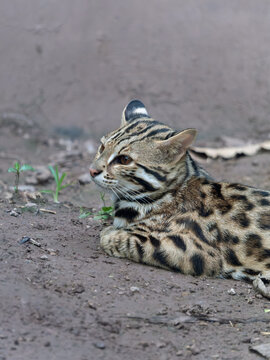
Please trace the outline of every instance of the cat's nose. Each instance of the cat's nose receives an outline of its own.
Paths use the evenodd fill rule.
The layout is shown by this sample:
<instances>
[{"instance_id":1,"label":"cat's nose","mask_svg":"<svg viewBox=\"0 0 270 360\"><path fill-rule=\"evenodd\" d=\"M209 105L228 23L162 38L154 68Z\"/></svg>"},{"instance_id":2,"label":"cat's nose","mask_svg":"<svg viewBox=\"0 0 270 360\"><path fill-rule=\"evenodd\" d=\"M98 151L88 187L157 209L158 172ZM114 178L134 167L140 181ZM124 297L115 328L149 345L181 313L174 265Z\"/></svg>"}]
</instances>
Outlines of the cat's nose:
<instances>
[{"instance_id":1,"label":"cat's nose","mask_svg":"<svg viewBox=\"0 0 270 360\"><path fill-rule=\"evenodd\" d=\"M93 177L93 178L100 174L102 171L100 170L95 169L91 168L89 169L91 177Z\"/></svg>"}]
</instances>

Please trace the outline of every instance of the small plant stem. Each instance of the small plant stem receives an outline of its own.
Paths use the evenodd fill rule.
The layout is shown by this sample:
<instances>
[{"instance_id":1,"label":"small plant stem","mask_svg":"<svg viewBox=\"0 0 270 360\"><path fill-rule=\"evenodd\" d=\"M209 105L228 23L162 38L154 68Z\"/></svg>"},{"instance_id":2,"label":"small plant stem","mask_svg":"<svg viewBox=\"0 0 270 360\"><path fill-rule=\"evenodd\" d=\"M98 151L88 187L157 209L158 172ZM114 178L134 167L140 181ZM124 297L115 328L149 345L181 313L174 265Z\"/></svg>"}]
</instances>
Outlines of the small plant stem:
<instances>
[{"instance_id":1,"label":"small plant stem","mask_svg":"<svg viewBox=\"0 0 270 360\"><path fill-rule=\"evenodd\" d=\"M58 196L59 190L57 186L55 193L53 194L54 202L59 203L58 198Z\"/></svg>"},{"instance_id":2,"label":"small plant stem","mask_svg":"<svg viewBox=\"0 0 270 360\"><path fill-rule=\"evenodd\" d=\"M15 179L15 183L14 188L15 193L18 193L19 177L20 174L19 171L16 171Z\"/></svg>"},{"instance_id":3,"label":"small plant stem","mask_svg":"<svg viewBox=\"0 0 270 360\"><path fill-rule=\"evenodd\" d=\"M105 206L106 208L105 199L105 193L100 193L100 196L102 200L104 208Z\"/></svg>"}]
</instances>

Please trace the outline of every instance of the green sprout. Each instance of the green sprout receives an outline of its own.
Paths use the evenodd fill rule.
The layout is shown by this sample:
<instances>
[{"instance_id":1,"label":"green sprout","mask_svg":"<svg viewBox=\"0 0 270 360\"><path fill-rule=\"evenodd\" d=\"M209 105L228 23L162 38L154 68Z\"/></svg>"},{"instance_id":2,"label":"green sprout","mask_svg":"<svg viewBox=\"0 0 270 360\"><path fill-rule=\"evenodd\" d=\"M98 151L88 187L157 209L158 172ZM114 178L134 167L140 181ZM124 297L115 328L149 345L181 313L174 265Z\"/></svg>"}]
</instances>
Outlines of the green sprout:
<instances>
[{"instance_id":1,"label":"green sprout","mask_svg":"<svg viewBox=\"0 0 270 360\"><path fill-rule=\"evenodd\" d=\"M52 174L55 181L56 186L55 190L43 190L40 192L44 193L48 193L53 195L53 198L55 203L59 203L58 196L59 196L59 192L69 186L72 185L71 183L63 185L62 184L67 174L65 172L60 175L58 171L58 167L57 165L54 167L50 165L48 167Z\"/></svg>"},{"instance_id":2,"label":"green sprout","mask_svg":"<svg viewBox=\"0 0 270 360\"><path fill-rule=\"evenodd\" d=\"M19 181L21 172L28 171L35 171L33 167L27 164L23 164L21 167L19 162L15 162L14 167L10 167L8 170L8 172L13 173L15 173L15 182L14 189L15 193L18 193Z\"/></svg>"},{"instance_id":3,"label":"green sprout","mask_svg":"<svg viewBox=\"0 0 270 360\"><path fill-rule=\"evenodd\" d=\"M100 193L100 197L102 201L103 204L102 209L95 213L89 212L91 211L86 211L81 208L79 218L82 219L86 218L92 215L94 215L94 219L97 220L107 220L111 217L113 216L113 212L114 210L112 206L106 206L105 199L105 195L104 193Z\"/></svg>"}]
</instances>

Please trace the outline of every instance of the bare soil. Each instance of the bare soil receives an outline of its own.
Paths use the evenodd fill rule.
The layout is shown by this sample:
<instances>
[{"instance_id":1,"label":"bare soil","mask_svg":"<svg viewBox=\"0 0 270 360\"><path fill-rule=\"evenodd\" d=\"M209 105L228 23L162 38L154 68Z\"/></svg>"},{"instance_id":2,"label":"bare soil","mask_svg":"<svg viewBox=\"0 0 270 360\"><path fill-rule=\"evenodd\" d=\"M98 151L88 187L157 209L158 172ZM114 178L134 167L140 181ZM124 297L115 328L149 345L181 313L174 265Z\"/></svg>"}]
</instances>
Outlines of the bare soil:
<instances>
[{"instance_id":1,"label":"bare soil","mask_svg":"<svg viewBox=\"0 0 270 360\"><path fill-rule=\"evenodd\" d=\"M87 172L92 156L86 148L87 134L79 138L78 146L38 127L13 120L6 123L2 122L0 130L0 351L0 360L91 359L137 359L224 359L256 359L260 357L249 349L258 344L270 342L270 314L263 310L270 308L269 301L255 294L250 284L241 282L208 278L194 278L106 256L99 248L99 233L104 224L91 218L79 219L81 206L98 209L101 205L98 193L93 184L81 185L78 181L79 176ZM59 162L60 170L68 172L67 181L75 183L60 194L60 204L54 204L50 195L43 195L44 199L37 198L34 209L25 208L26 198L11 199L13 175L6 171L17 160L36 166ZM217 179L224 178L270 189L269 154L265 153L251 158L243 158L227 161L217 160L204 165ZM51 179L48 183L34 185L36 191L54 187ZM38 244L19 241L25 236L34 239ZM21 185L25 184L27 173L21 177ZM95 147L95 140L90 139ZM63 150L64 158L60 159Z\"/></svg>"}]
</instances>

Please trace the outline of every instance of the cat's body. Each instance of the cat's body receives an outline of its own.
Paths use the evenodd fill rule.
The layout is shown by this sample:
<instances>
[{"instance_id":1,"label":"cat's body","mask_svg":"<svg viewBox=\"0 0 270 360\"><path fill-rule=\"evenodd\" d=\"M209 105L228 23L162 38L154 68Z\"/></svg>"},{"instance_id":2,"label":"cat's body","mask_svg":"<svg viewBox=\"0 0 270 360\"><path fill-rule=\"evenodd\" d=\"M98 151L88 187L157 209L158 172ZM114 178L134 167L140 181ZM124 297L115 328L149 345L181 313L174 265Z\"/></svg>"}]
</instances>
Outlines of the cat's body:
<instances>
[{"instance_id":1,"label":"cat's body","mask_svg":"<svg viewBox=\"0 0 270 360\"><path fill-rule=\"evenodd\" d=\"M270 266L270 192L242 185L215 181L192 159L187 150L196 135L195 130L189 129L177 133L167 126L151 119L142 103L134 100L124 109L121 128L102 138L102 143L90 172L94 181L111 192L115 208L114 225L103 230L101 234L101 246L107 254L169 269L192 275L218 276L253 280L259 273L269 278Z\"/></svg>"}]
</instances>

